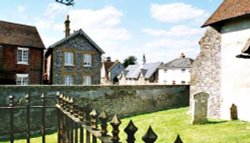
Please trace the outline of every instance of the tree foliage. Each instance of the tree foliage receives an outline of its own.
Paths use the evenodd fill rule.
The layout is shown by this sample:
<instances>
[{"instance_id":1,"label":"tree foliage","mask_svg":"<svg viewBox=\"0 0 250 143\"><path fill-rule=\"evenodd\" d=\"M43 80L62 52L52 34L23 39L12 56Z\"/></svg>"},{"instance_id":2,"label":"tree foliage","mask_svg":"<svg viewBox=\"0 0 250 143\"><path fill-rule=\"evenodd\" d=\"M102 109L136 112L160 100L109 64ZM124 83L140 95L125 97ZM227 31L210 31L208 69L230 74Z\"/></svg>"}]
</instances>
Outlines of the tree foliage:
<instances>
[{"instance_id":1,"label":"tree foliage","mask_svg":"<svg viewBox=\"0 0 250 143\"><path fill-rule=\"evenodd\" d=\"M129 56L128 58L124 59L123 65L126 69L129 65L133 65L136 64L137 58L134 56Z\"/></svg>"}]
</instances>

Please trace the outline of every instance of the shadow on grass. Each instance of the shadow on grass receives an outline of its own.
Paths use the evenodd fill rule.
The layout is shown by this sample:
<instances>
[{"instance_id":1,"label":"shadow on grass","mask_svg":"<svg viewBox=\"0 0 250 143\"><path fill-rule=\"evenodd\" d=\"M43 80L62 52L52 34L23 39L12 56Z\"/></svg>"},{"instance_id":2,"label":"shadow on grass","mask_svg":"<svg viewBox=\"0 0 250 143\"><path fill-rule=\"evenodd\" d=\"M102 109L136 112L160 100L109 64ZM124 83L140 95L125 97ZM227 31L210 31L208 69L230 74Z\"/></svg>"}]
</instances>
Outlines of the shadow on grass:
<instances>
[{"instance_id":1,"label":"shadow on grass","mask_svg":"<svg viewBox=\"0 0 250 143\"><path fill-rule=\"evenodd\" d=\"M144 115L151 114L152 113L164 111L168 110L177 109L183 108L187 108L190 106L176 106L174 107L170 107L158 110L147 111L136 113L127 114L119 116L121 120L122 119L125 119L130 118L135 116Z\"/></svg>"},{"instance_id":2,"label":"shadow on grass","mask_svg":"<svg viewBox=\"0 0 250 143\"><path fill-rule=\"evenodd\" d=\"M206 125L207 124L220 124L228 122L224 120L220 120L222 121L208 121L204 124Z\"/></svg>"}]
</instances>

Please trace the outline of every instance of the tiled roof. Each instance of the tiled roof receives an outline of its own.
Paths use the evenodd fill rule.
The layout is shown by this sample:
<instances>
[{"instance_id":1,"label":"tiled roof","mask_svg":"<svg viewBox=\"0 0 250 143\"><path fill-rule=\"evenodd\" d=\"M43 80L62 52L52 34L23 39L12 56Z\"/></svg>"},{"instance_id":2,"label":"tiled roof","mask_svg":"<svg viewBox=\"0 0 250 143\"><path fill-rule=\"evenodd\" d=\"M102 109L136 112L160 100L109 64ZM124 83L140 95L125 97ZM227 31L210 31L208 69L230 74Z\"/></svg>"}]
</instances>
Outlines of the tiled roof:
<instances>
[{"instance_id":1,"label":"tiled roof","mask_svg":"<svg viewBox=\"0 0 250 143\"><path fill-rule=\"evenodd\" d=\"M155 63L147 63L144 65L132 65L128 66L125 70L126 73L127 71L126 78L138 78L141 72L143 74L146 79L151 77L156 70L157 70L161 63L159 62Z\"/></svg>"},{"instance_id":2,"label":"tiled roof","mask_svg":"<svg viewBox=\"0 0 250 143\"><path fill-rule=\"evenodd\" d=\"M188 68L192 67L193 59L187 58L177 58L179 59L175 59L165 64L160 66L160 68L165 68L163 69L170 68Z\"/></svg>"},{"instance_id":3,"label":"tiled roof","mask_svg":"<svg viewBox=\"0 0 250 143\"><path fill-rule=\"evenodd\" d=\"M105 70L107 73L109 71L111 67L116 63L114 62L104 62Z\"/></svg>"},{"instance_id":4,"label":"tiled roof","mask_svg":"<svg viewBox=\"0 0 250 143\"><path fill-rule=\"evenodd\" d=\"M49 47L49 48L53 48L59 45L64 43L65 42L66 42L71 39L79 35L84 36L95 48L103 54L105 53L91 38L81 29L68 36L57 42Z\"/></svg>"},{"instance_id":5,"label":"tiled roof","mask_svg":"<svg viewBox=\"0 0 250 143\"><path fill-rule=\"evenodd\" d=\"M250 14L250 0L224 0L222 4L219 7L212 15L204 24L202 27L209 26L207 25L212 25L223 21L238 17Z\"/></svg>"},{"instance_id":6,"label":"tiled roof","mask_svg":"<svg viewBox=\"0 0 250 143\"><path fill-rule=\"evenodd\" d=\"M0 21L0 44L6 44L20 46L26 47L45 48L43 43L37 30L36 27L32 26L18 24L2 21Z\"/></svg>"}]
</instances>

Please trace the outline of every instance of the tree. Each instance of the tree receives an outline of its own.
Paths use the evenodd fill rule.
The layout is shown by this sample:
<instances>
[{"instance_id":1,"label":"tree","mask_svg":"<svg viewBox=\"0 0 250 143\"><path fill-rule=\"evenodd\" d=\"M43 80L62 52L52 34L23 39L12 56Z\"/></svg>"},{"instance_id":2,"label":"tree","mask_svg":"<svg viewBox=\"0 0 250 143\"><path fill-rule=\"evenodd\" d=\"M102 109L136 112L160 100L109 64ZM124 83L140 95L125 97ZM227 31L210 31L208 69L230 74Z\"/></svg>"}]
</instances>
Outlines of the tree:
<instances>
[{"instance_id":1,"label":"tree","mask_svg":"<svg viewBox=\"0 0 250 143\"><path fill-rule=\"evenodd\" d=\"M123 66L126 68L130 65L132 65L136 64L137 58L134 56L130 56L124 60Z\"/></svg>"}]
</instances>

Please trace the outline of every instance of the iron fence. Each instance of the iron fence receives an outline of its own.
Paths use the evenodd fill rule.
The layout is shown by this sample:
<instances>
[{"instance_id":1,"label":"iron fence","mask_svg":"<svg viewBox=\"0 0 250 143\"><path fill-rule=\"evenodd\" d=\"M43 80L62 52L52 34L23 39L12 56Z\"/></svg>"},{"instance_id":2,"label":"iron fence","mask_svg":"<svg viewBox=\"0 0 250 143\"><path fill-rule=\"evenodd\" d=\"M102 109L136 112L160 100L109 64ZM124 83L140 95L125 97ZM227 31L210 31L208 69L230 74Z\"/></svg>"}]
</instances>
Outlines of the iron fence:
<instances>
[{"instance_id":1,"label":"iron fence","mask_svg":"<svg viewBox=\"0 0 250 143\"><path fill-rule=\"evenodd\" d=\"M87 107L80 107L76 104L74 102L72 97L64 96L62 93L58 98L58 102L57 106L58 112L58 143L97 143L97 139L103 143L120 143L120 139L119 134L120 130L119 127L121 122L116 113L109 124L112 126L112 133L110 136L107 129L108 123L108 114L104 111L98 115L95 109L91 110ZM127 143L134 143L136 139L134 135L138 129L134 124L132 119L124 130L127 135L127 140L126 138ZM157 140L157 136L150 125L145 135L141 139L146 143L153 143ZM174 143L183 143L179 135L178 134ZM97 124L99 120L100 124ZM80 131L80 133L77 132ZM99 128L100 125L100 130Z\"/></svg>"},{"instance_id":2,"label":"iron fence","mask_svg":"<svg viewBox=\"0 0 250 143\"><path fill-rule=\"evenodd\" d=\"M15 96L11 95L10 97L9 95L9 105L6 107L0 107L1 110L8 111L9 113L9 139L10 143L14 143L15 138L15 134L21 134L17 132L19 131L15 131L14 128L15 121L14 116L16 111L24 110L25 112L24 117L25 115L25 134L26 142L29 143L30 143L31 133L31 126L30 128L31 122L30 123L31 115L31 110L35 109L40 110L40 120L41 118L40 132L42 139L41 143L46 143L46 121L45 123L46 113L47 109L55 109L56 111L56 106L46 106L46 99L49 98L44 96L46 95L42 94L41 93L40 100L40 105L36 106L32 106L30 102L31 101L31 97L28 93L25 97L25 105L23 106L16 106L15 103Z\"/></svg>"},{"instance_id":3,"label":"iron fence","mask_svg":"<svg viewBox=\"0 0 250 143\"><path fill-rule=\"evenodd\" d=\"M25 123L26 133L25 137L27 143L30 143L31 133L30 124L31 126L30 117L31 119L30 113L31 109L41 109L41 142L46 143L46 115L47 109L51 108L57 110L58 127L57 128L57 143L95 143L99 142L104 143L120 143L120 139L119 135L120 131L119 127L121 122L116 113L110 122L108 120L109 118L106 112L104 111L99 114L97 112L94 108L92 111L89 107L82 107L74 103L73 98L65 95L61 94L57 96L58 102L55 106L46 106L46 98L44 94L41 95L41 105L37 106L31 106L30 101L31 101L30 94L25 95L26 102L25 106L15 106L14 101L15 97L11 95L9 98L9 107L0 107L1 110L5 110L9 111L9 120L10 118L9 127L10 127L9 134L9 139L10 143L14 143L15 138L14 125L14 112L17 110L25 110ZM127 134L126 143L134 143L136 140L135 136L134 136L138 129L131 120L123 131ZM154 143L158 138L150 125L148 129L142 139L145 143ZM183 142L178 134L174 143L183 143ZM107 128L110 123L112 129L112 133L108 134Z\"/></svg>"}]
</instances>

